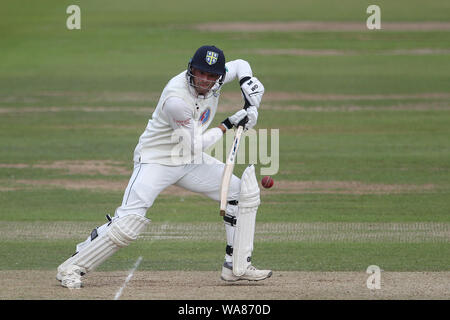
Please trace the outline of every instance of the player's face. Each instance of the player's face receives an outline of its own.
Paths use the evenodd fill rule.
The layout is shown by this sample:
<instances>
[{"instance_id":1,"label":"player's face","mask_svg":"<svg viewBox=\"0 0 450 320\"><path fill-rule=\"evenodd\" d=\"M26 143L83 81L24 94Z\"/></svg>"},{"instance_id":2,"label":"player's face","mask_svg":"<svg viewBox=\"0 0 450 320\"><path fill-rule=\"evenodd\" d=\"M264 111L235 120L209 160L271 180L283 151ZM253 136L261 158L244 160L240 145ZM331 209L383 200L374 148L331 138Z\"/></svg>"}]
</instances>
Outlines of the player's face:
<instances>
[{"instance_id":1,"label":"player's face","mask_svg":"<svg viewBox=\"0 0 450 320\"><path fill-rule=\"evenodd\" d=\"M192 70L194 86L198 94L202 95L206 95L208 92L214 85L220 76L216 74L203 71L193 68Z\"/></svg>"}]
</instances>

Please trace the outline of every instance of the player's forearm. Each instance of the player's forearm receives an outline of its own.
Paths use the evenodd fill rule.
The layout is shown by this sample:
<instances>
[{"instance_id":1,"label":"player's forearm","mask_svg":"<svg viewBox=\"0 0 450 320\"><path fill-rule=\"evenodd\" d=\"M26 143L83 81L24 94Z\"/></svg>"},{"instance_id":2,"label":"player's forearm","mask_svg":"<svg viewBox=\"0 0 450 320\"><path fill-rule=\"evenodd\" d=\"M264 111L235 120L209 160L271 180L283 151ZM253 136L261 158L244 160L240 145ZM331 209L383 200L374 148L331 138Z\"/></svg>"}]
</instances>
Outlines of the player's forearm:
<instances>
[{"instance_id":1,"label":"player's forearm","mask_svg":"<svg viewBox=\"0 0 450 320\"><path fill-rule=\"evenodd\" d=\"M232 81L236 79L240 80L245 77L252 77L253 75L252 70L249 63L246 61L241 59L237 59L229 62L226 64L227 70L226 78L225 79L225 83L231 82Z\"/></svg>"},{"instance_id":2,"label":"player's forearm","mask_svg":"<svg viewBox=\"0 0 450 320\"><path fill-rule=\"evenodd\" d=\"M208 130L202 135L197 137L199 138L197 139L201 139L202 146L202 150L205 150L216 143L223 136L224 132L219 126Z\"/></svg>"}]
</instances>

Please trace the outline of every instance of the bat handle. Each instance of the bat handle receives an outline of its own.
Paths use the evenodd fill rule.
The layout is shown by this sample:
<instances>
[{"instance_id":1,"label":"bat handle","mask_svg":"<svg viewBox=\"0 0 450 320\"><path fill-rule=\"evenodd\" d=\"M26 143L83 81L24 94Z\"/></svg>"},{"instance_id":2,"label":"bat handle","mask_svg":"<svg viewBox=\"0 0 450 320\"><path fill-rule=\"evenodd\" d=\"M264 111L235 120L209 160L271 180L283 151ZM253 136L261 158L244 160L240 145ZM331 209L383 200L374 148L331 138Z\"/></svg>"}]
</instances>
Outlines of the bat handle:
<instances>
[{"instance_id":1,"label":"bat handle","mask_svg":"<svg viewBox=\"0 0 450 320\"><path fill-rule=\"evenodd\" d=\"M245 118L244 118L239 122L237 127L239 128L240 127L244 127L245 125L248 121L248 117L246 115Z\"/></svg>"},{"instance_id":2,"label":"bat handle","mask_svg":"<svg viewBox=\"0 0 450 320\"><path fill-rule=\"evenodd\" d=\"M221 217L225 216L225 210L220 210L220 216L223 216Z\"/></svg>"}]
</instances>

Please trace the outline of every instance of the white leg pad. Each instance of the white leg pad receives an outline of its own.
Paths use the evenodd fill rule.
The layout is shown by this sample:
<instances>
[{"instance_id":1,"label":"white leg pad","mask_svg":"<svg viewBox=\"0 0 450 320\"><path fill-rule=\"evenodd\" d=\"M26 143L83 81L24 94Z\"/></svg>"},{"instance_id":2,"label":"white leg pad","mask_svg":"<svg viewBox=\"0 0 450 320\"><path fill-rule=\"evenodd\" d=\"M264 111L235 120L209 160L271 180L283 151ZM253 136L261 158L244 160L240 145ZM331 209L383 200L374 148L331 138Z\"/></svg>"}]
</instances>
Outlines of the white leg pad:
<instances>
[{"instance_id":1,"label":"white leg pad","mask_svg":"<svg viewBox=\"0 0 450 320\"><path fill-rule=\"evenodd\" d=\"M237 276L242 276L246 271L251 262L250 261L253 249L253 245L255 229L255 223L257 210L260 203L260 192L255 174L255 169L253 165L250 165L244 172L241 179L241 191L239 199L239 208L236 227L234 235L233 248L233 273Z\"/></svg>"},{"instance_id":2,"label":"white leg pad","mask_svg":"<svg viewBox=\"0 0 450 320\"><path fill-rule=\"evenodd\" d=\"M83 269L87 272L94 270L99 265L116 252L119 248L127 246L132 242L136 240L139 234L143 231L150 220L138 214L131 214L118 218L113 218L112 222L104 232L91 241L86 241L81 248L81 250L58 267L58 272L63 272L71 266L75 265Z\"/></svg>"}]
</instances>

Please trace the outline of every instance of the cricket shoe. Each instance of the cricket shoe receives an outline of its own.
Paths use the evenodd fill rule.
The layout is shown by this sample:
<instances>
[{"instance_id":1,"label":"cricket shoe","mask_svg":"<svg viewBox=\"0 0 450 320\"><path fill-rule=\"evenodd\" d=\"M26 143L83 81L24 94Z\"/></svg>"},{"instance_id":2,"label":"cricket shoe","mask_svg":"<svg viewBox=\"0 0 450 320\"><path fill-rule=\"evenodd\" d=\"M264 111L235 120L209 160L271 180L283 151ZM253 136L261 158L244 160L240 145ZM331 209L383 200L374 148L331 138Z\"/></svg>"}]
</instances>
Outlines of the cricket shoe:
<instances>
[{"instance_id":1,"label":"cricket shoe","mask_svg":"<svg viewBox=\"0 0 450 320\"><path fill-rule=\"evenodd\" d=\"M61 282L61 286L66 287L70 289L78 289L82 287L83 286L81 277L86 274L86 270L83 268L75 265L71 265L66 268L62 269L58 268L58 273L57 271L56 279L60 281Z\"/></svg>"},{"instance_id":2,"label":"cricket shoe","mask_svg":"<svg viewBox=\"0 0 450 320\"><path fill-rule=\"evenodd\" d=\"M248 266L244 274L240 276L234 275L232 270L233 268L231 263L225 262L222 269L221 279L225 281L232 282L241 280L258 281L263 280L272 276L272 270L260 270L251 265Z\"/></svg>"}]
</instances>

